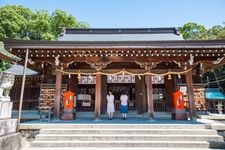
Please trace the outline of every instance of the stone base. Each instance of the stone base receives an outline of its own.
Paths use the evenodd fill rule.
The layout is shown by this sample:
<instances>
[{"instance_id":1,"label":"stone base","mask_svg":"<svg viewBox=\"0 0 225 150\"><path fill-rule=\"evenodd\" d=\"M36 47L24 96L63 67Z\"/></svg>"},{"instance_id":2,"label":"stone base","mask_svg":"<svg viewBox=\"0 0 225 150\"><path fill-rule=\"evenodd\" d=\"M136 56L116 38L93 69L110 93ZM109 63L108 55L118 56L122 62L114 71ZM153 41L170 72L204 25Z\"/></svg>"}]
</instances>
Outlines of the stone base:
<instances>
[{"instance_id":1,"label":"stone base","mask_svg":"<svg viewBox=\"0 0 225 150\"><path fill-rule=\"evenodd\" d=\"M20 133L15 133L13 134L8 135L1 137L0 138L0 149L3 150L19 150L21 147L21 141L22 137Z\"/></svg>"},{"instance_id":2,"label":"stone base","mask_svg":"<svg viewBox=\"0 0 225 150\"><path fill-rule=\"evenodd\" d=\"M62 114L61 117L62 120L72 120L76 119L76 116L73 110L65 109L64 109Z\"/></svg>"},{"instance_id":3,"label":"stone base","mask_svg":"<svg viewBox=\"0 0 225 150\"><path fill-rule=\"evenodd\" d=\"M0 119L6 119L11 118L12 109L13 103L14 102L6 101L0 101Z\"/></svg>"},{"instance_id":4,"label":"stone base","mask_svg":"<svg viewBox=\"0 0 225 150\"><path fill-rule=\"evenodd\" d=\"M0 120L0 137L3 136L14 133L16 132L17 124L17 119L7 119L3 120Z\"/></svg>"},{"instance_id":5,"label":"stone base","mask_svg":"<svg viewBox=\"0 0 225 150\"><path fill-rule=\"evenodd\" d=\"M188 120L187 114L185 109L174 109L172 110L171 119L174 120Z\"/></svg>"},{"instance_id":6,"label":"stone base","mask_svg":"<svg viewBox=\"0 0 225 150\"><path fill-rule=\"evenodd\" d=\"M0 100L3 101L10 101L10 97L0 97Z\"/></svg>"}]
</instances>

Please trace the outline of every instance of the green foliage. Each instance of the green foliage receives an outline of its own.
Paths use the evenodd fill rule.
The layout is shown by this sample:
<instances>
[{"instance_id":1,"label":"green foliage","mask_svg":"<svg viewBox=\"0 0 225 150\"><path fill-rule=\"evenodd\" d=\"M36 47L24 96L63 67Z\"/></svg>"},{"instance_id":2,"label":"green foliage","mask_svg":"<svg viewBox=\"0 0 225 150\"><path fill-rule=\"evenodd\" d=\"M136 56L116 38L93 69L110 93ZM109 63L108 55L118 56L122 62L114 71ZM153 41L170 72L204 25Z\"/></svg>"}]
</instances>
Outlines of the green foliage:
<instances>
[{"instance_id":1,"label":"green foliage","mask_svg":"<svg viewBox=\"0 0 225 150\"><path fill-rule=\"evenodd\" d=\"M61 31L60 27L73 27L75 26L77 22L75 18L73 16L69 15L67 15L65 11L61 10L55 10L52 15L51 18L52 32L54 36L55 34L55 36L59 35Z\"/></svg>"},{"instance_id":2,"label":"green foliage","mask_svg":"<svg viewBox=\"0 0 225 150\"><path fill-rule=\"evenodd\" d=\"M0 41L4 38L9 38L29 40L31 39L34 40L56 40L61 31L60 27L65 27L86 28L90 26L86 23L82 22L78 22L74 16L70 15L68 15L65 11L61 10L55 10L50 16L49 14L46 10L32 11L29 9L22 6L8 5L9 6L0 7ZM0 71L2 71L8 69L11 65L7 62L1 61L0 64Z\"/></svg>"},{"instance_id":3,"label":"green foliage","mask_svg":"<svg viewBox=\"0 0 225 150\"><path fill-rule=\"evenodd\" d=\"M180 30L181 33L184 39L189 40L212 40L221 39L225 39L225 26L217 25L213 26L213 27L208 29L208 30L202 25L197 24L197 23L190 22L185 24L184 25Z\"/></svg>"},{"instance_id":4,"label":"green foliage","mask_svg":"<svg viewBox=\"0 0 225 150\"><path fill-rule=\"evenodd\" d=\"M207 38L207 31L203 25L199 25L196 23L191 22L186 24L181 28L180 32L181 32L184 39L195 40L203 39Z\"/></svg>"},{"instance_id":5,"label":"green foliage","mask_svg":"<svg viewBox=\"0 0 225 150\"><path fill-rule=\"evenodd\" d=\"M32 15L32 12L28 9L25 8L21 6L6 6L0 8L0 39L7 37L12 38L23 38L27 30L29 25L29 21Z\"/></svg>"},{"instance_id":6,"label":"green foliage","mask_svg":"<svg viewBox=\"0 0 225 150\"><path fill-rule=\"evenodd\" d=\"M51 20L50 16L49 16L47 11L42 10L40 11L36 11L33 16L31 21L30 22L30 27L28 33L28 37L29 35L30 39L35 39L39 40L42 39L42 35L45 34L49 34L47 35L51 34L51 25L50 20Z\"/></svg>"},{"instance_id":7,"label":"green foliage","mask_svg":"<svg viewBox=\"0 0 225 150\"><path fill-rule=\"evenodd\" d=\"M2 61L0 61L0 71L4 71L10 68L11 66L12 65L8 62Z\"/></svg>"},{"instance_id":8,"label":"green foliage","mask_svg":"<svg viewBox=\"0 0 225 150\"><path fill-rule=\"evenodd\" d=\"M28 39L43 40L54 40L57 38L61 31L60 27L82 28L86 28L90 26L86 23L77 21L75 17L66 13L65 11L61 10L55 10L50 16L49 14L46 10L32 11L29 9L22 6L8 5L9 6L0 7L0 40L4 38L8 38L25 39L30 40Z\"/></svg>"}]
</instances>

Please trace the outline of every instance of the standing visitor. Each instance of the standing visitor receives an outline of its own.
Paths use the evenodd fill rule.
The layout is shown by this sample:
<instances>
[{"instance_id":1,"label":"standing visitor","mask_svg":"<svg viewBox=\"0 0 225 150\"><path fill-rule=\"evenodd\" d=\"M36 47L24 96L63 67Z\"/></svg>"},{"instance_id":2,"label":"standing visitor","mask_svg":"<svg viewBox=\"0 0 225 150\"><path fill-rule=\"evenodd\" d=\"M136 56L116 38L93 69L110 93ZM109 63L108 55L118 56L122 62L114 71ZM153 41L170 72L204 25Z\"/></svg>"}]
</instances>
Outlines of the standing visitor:
<instances>
[{"instance_id":1,"label":"standing visitor","mask_svg":"<svg viewBox=\"0 0 225 150\"><path fill-rule=\"evenodd\" d=\"M113 112L115 112L114 103L114 96L110 90L109 93L107 96L107 111L109 119L111 120L113 116Z\"/></svg>"},{"instance_id":2,"label":"standing visitor","mask_svg":"<svg viewBox=\"0 0 225 150\"><path fill-rule=\"evenodd\" d=\"M128 96L127 96L125 91L123 91L121 96L120 97L121 104L120 107L120 111L122 114L123 120L126 120L127 115L128 111Z\"/></svg>"}]
</instances>

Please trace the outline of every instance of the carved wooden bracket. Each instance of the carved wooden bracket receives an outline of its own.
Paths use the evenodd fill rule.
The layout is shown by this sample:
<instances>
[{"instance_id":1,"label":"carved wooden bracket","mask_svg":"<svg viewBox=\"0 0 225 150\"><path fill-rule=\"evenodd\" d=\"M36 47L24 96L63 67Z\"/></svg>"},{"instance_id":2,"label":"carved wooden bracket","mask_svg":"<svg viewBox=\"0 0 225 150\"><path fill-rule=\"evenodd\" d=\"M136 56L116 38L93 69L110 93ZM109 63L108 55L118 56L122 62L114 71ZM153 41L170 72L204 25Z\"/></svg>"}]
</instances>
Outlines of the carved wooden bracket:
<instances>
[{"instance_id":1,"label":"carved wooden bracket","mask_svg":"<svg viewBox=\"0 0 225 150\"><path fill-rule=\"evenodd\" d=\"M203 69L203 72L206 72L218 67L224 65L225 63L225 59L220 59L222 60L218 61L219 59L215 61L205 60L200 62L204 65L202 65Z\"/></svg>"},{"instance_id":2,"label":"carved wooden bracket","mask_svg":"<svg viewBox=\"0 0 225 150\"><path fill-rule=\"evenodd\" d=\"M111 63L111 61L105 62L88 62L87 60L86 64L87 62L90 66L92 68L96 69L98 71L102 70L102 69L107 67L107 65Z\"/></svg>"},{"instance_id":3,"label":"carved wooden bracket","mask_svg":"<svg viewBox=\"0 0 225 150\"><path fill-rule=\"evenodd\" d=\"M161 62L141 62L135 61L135 64L136 62L139 66L140 64L140 67L146 69L144 70L150 71L151 69L156 67L158 63L159 64Z\"/></svg>"}]
</instances>

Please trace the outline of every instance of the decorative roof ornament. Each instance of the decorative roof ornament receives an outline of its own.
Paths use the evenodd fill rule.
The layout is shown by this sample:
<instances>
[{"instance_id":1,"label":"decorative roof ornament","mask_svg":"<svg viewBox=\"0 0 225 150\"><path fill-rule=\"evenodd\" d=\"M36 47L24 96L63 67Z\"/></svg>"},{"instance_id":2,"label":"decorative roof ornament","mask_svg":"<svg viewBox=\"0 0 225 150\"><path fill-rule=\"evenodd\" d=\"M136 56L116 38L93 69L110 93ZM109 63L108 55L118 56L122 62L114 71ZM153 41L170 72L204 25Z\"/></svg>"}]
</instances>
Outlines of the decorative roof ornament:
<instances>
[{"instance_id":1,"label":"decorative roof ornament","mask_svg":"<svg viewBox=\"0 0 225 150\"><path fill-rule=\"evenodd\" d=\"M19 61L22 59L18 57L17 56L10 53L9 51L5 50L4 45L4 43L0 41L0 59L12 61L17 62L15 61Z\"/></svg>"},{"instance_id":2,"label":"decorative roof ornament","mask_svg":"<svg viewBox=\"0 0 225 150\"><path fill-rule=\"evenodd\" d=\"M172 61L175 63L180 67L181 67L181 63L176 61Z\"/></svg>"},{"instance_id":3,"label":"decorative roof ornament","mask_svg":"<svg viewBox=\"0 0 225 150\"><path fill-rule=\"evenodd\" d=\"M62 36L66 34L66 28L64 26L61 30L60 36Z\"/></svg>"},{"instance_id":4,"label":"decorative roof ornament","mask_svg":"<svg viewBox=\"0 0 225 150\"><path fill-rule=\"evenodd\" d=\"M192 66L194 62L194 56L192 54L190 55L189 64Z\"/></svg>"},{"instance_id":5,"label":"decorative roof ornament","mask_svg":"<svg viewBox=\"0 0 225 150\"><path fill-rule=\"evenodd\" d=\"M29 59L28 60L29 64L34 65L35 63L33 60Z\"/></svg>"},{"instance_id":6,"label":"decorative roof ornament","mask_svg":"<svg viewBox=\"0 0 225 150\"><path fill-rule=\"evenodd\" d=\"M224 58L224 57L220 58L216 58L218 59L216 61L212 61L213 64L215 65L220 63Z\"/></svg>"},{"instance_id":7,"label":"decorative roof ornament","mask_svg":"<svg viewBox=\"0 0 225 150\"><path fill-rule=\"evenodd\" d=\"M59 60L59 56L58 54L55 58L55 65L58 66L60 61Z\"/></svg>"}]
</instances>

